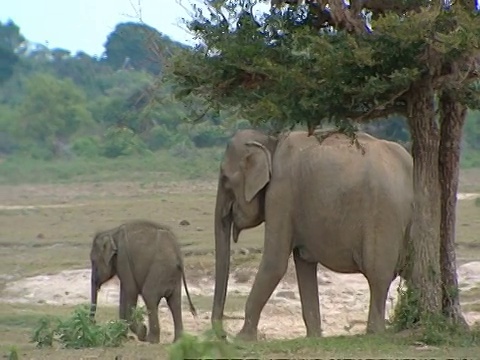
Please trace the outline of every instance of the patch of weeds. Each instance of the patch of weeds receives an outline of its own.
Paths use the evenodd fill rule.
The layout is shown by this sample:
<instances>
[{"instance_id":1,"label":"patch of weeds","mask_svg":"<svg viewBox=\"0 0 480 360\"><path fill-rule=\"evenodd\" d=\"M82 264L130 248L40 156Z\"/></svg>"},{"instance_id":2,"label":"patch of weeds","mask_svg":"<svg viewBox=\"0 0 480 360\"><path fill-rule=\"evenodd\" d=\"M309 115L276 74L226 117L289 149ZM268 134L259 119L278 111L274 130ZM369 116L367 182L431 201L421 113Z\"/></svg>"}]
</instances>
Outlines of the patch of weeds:
<instances>
[{"instance_id":1,"label":"patch of weeds","mask_svg":"<svg viewBox=\"0 0 480 360\"><path fill-rule=\"evenodd\" d=\"M53 342L57 341L66 348L72 348L77 349L81 348L104 347L119 347L127 338L128 324L122 320L110 321L104 324L98 324L92 321L89 316L89 307L84 305L76 308L71 316L64 320L57 317L45 317L41 318L38 325L34 330L31 341L36 343L36 346L40 348L53 346Z\"/></svg>"},{"instance_id":2,"label":"patch of weeds","mask_svg":"<svg viewBox=\"0 0 480 360\"><path fill-rule=\"evenodd\" d=\"M415 327L418 322L420 317L418 304L419 300L418 294L411 289L403 286L401 281L397 289L398 295L398 302L394 310L393 319L391 319L393 330L397 332Z\"/></svg>"},{"instance_id":3,"label":"patch of weeds","mask_svg":"<svg viewBox=\"0 0 480 360\"><path fill-rule=\"evenodd\" d=\"M169 351L168 352L170 360L193 359L230 359L237 358L239 354L235 354L235 350L232 345L223 340L218 339L214 330L209 330L200 336L196 336L184 333L180 339L169 347Z\"/></svg>"},{"instance_id":4,"label":"patch of weeds","mask_svg":"<svg viewBox=\"0 0 480 360\"><path fill-rule=\"evenodd\" d=\"M132 310L132 321L135 323L143 323L144 319L147 314L147 311L145 306L138 306Z\"/></svg>"},{"instance_id":5,"label":"patch of weeds","mask_svg":"<svg viewBox=\"0 0 480 360\"><path fill-rule=\"evenodd\" d=\"M407 287L405 290L400 284L398 289L399 295L399 300L394 312L393 320L391 322L393 332L408 330L413 331L413 340L419 341L427 345L433 345L437 346L441 345L456 346L470 346L480 344L480 329L467 329L460 324L453 321L442 314L433 314L429 316L420 317L419 296L417 292Z\"/></svg>"},{"instance_id":6,"label":"patch of weeds","mask_svg":"<svg viewBox=\"0 0 480 360\"><path fill-rule=\"evenodd\" d=\"M10 349L8 354L7 357L8 360L18 360L19 358L18 351L16 347L14 346L13 345Z\"/></svg>"}]
</instances>

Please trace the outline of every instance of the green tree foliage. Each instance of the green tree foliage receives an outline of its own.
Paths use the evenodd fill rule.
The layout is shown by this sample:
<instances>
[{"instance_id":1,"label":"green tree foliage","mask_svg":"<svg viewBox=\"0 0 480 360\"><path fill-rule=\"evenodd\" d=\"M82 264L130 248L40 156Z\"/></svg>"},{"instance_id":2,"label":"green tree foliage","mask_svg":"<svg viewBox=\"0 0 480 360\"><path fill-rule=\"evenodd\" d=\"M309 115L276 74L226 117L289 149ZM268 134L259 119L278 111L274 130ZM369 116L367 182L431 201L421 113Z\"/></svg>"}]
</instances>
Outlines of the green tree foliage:
<instances>
[{"instance_id":1,"label":"green tree foliage","mask_svg":"<svg viewBox=\"0 0 480 360\"><path fill-rule=\"evenodd\" d=\"M12 21L10 20L5 23L0 22L0 84L5 81L9 79L13 74L14 68L19 59L15 52L19 45L25 40L20 33L20 28Z\"/></svg>"},{"instance_id":2,"label":"green tree foliage","mask_svg":"<svg viewBox=\"0 0 480 360\"><path fill-rule=\"evenodd\" d=\"M464 10L455 8L447 12L438 7L404 16L391 12L372 21L373 33L367 32L357 35L344 31L327 28L316 31L312 24L318 17L314 7L293 5L280 9L275 8L261 17L251 15L256 1L226 1L207 1L210 5L208 15L198 9L194 20L187 25L205 42L196 52L176 57L175 72L181 85L181 95L193 93L207 97L218 105L237 106L241 98L243 115L254 122L265 122L273 120L285 128L297 123L315 126L324 121L349 119L360 121L385 117L391 114L406 114L406 94L414 81L420 80L429 66L424 59L426 48L444 57L446 61L473 53L478 40L478 16L472 18ZM457 32L448 31L450 21L462 23ZM432 34L439 38L432 39Z\"/></svg>"},{"instance_id":3,"label":"green tree foliage","mask_svg":"<svg viewBox=\"0 0 480 360\"><path fill-rule=\"evenodd\" d=\"M109 158L115 158L120 156L124 156L147 153L147 149L144 142L130 129L125 127L113 127L108 129L104 136L105 140L103 144L103 154Z\"/></svg>"},{"instance_id":4,"label":"green tree foliage","mask_svg":"<svg viewBox=\"0 0 480 360\"><path fill-rule=\"evenodd\" d=\"M161 70L163 59L169 56L173 48L169 45L173 42L153 28L144 24L139 23L127 22L118 24L115 29L108 37L105 48L106 61L116 69L125 69L132 68L138 70L145 70L153 74L159 74Z\"/></svg>"},{"instance_id":5,"label":"green tree foliage","mask_svg":"<svg viewBox=\"0 0 480 360\"><path fill-rule=\"evenodd\" d=\"M11 20L10 20L2 24L0 21L0 47L14 51L25 41L25 38L21 35L19 27Z\"/></svg>"},{"instance_id":6,"label":"green tree foliage","mask_svg":"<svg viewBox=\"0 0 480 360\"><path fill-rule=\"evenodd\" d=\"M58 151L58 145L67 143L71 136L78 132L82 127L86 127L92 123L91 113L86 109L86 95L70 80L60 80L50 75L42 74L38 74L28 79L25 86L26 91L23 104L19 111L19 117L17 125L19 134L26 140L41 146L46 146L54 153Z\"/></svg>"},{"instance_id":7,"label":"green tree foliage","mask_svg":"<svg viewBox=\"0 0 480 360\"><path fill-rule=\"evenodd\" d=\"M86 93L89 98L100 96L109 88L105 81L114 75L113 69L104 62L98 61L98 59L94 58L83 52L77 52L73 57L68 51L61 49L52 49L52 55L53 59L50 65L56 76L63 79L69 78L77 85L81 87Z\"/></svg>"}]
</instances>

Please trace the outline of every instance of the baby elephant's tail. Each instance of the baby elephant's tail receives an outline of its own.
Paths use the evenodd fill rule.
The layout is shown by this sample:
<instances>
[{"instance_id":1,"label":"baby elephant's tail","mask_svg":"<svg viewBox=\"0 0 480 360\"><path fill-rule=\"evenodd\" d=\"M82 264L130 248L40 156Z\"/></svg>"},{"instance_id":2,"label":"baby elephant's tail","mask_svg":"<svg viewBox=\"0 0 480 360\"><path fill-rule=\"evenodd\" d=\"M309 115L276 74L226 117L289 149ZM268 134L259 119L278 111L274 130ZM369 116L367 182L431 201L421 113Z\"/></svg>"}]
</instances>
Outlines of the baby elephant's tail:
<instances>
[{"instance_id":1,"label":"baby elephant's tail","mask_svg":"<svg viewBox=\"0 0 480 360\"><path fill-rule=\"evenodd\" d=\"M183 283L188 300L189 304L190 311L194 317L197 317L197 313L195 308L192 302L188 289L186 281L185 274L183 267L181 269L182 273L182 277Z\"/></svg>"}]
</instances>

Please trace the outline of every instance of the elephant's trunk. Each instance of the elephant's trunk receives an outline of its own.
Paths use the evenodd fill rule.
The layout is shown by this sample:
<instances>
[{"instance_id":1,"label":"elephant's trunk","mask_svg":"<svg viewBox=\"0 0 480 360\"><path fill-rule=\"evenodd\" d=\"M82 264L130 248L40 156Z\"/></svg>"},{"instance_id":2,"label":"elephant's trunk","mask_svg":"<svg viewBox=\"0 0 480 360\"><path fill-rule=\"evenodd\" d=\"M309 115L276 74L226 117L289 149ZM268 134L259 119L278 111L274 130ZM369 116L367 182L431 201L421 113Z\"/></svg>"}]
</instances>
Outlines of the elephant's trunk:
<instances>
[{"instance_id":1,"label":"elephant's trunk","mask_svg":"<svg viewBox=\"0 0 480 360\"><path fill-rule=\"evenodd\" d=\"M91 279L91 301L90 314L90 318L93 320L95 317L97 303L98 291L99 287L96 274L96 270L94 266L92 266Z\"/></svg>"},{"instance_id":2,"label":"elephant's trunk","mask_svg":"<svg viewBox=\"0 0 480 360\"><path fill-rule=\"evenodd\" d=\"M215 282L213 306L211 321L214 328L218 327L221 331L222 325L222 321L226 297L229 274L230 260L230 239L232 223L232 216L231 209L232 203L220 181L219 182L217 192L214 226L215 234Z\"/></svg>"}]
</instances>

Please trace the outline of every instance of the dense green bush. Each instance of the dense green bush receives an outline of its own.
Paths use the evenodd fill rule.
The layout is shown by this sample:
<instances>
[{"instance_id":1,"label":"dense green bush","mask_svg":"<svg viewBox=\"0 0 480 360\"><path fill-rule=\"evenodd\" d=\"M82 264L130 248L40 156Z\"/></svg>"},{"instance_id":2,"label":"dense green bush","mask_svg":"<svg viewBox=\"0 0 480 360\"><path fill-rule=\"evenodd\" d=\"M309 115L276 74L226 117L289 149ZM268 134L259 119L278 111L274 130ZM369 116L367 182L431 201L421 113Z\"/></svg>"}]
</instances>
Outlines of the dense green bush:
<instances>
[{"instance_id":1,"label":"dense green bush","mask_svg":"<svg viewBox=\"0 0 480 360\"><path fill-rule=\"evenodd\" d=\"M77 307L69 318L63 320L57 317L45 317L40 320L38 326L34 330L31 340L40 348L53 346L54 341L56 341L66 348L73 348L77 349L81 348L102 347L117 347L127 340L128 324L122 320L111 321L104 324L93 323L89 317L89 307L86 305Z\"/></svg>"},{"instance_id":2,"label":"dense green bush","mask_svg":"<svg viewBox=\"0 0 480 360\"><path fill-rule=\"evenodd\" d=\"M205 123L198 124L192 131L191 137L193 142L196 147L201 148L208 147L217 146L225 144L227 140L230 135L222 126L215 125L210 122L203 122Z\"/></svg>"},{"instance_id":3,"label":"dense green bush","mask_svg":"<svg viewBox=\"0 0 480 360\"><path fill-rule=\"evenodd\" d=\"M112 127L107 130L104 136L102 146L102 155L109 158L115 158L120 156L124 156L140 154L147 154L148 150L146 145L139 136L129 129L124 127Z\"/></svg>"},{"instance_id":4,"label":"dense green bush","mask_svg":"<svg viewBox=\"0 0 480 360\"><path fill-rule=\"evenodd\" d=\"M101 152L100 140L96 137L90 136L84 136L86 137L81 137L74 139L71 146L72 150L76 155L89 158L93 158L99 156Z\"/></svg>"},{"instance_id":5,"label":"dense green bush","mask_svg":"<svg viewBox=\"0 0 480 360\"><path fill-rule=\"evenodd\" d=\"M146 140L148 146L150 150L155 151L159 149L166 149L172 146L174 143L178 142L182 135L175 133L166 126L164 125L157 125L151 129L148 135L147 142Z\"/></svg>"}]
</instances>

